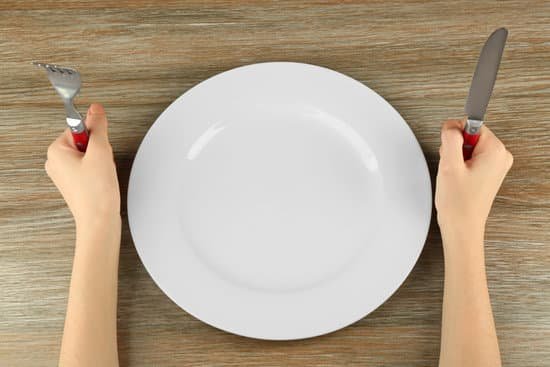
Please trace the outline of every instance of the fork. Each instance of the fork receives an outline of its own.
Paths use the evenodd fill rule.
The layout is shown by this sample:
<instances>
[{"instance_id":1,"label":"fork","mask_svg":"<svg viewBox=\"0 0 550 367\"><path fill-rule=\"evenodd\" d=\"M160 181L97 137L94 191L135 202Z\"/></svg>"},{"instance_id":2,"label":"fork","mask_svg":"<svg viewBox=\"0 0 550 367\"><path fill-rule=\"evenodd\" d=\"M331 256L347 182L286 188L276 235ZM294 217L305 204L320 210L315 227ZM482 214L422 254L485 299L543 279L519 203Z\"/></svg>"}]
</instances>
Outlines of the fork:
<instances>
[{"instance_id":1,"label":"fork","mask_svg":"<svg viewBox=\"0 0 550 367\"><path fill-rule=\"evenodd\" d=\"M66 113L66 121L71 131L74 143L79 151L85 152L88 144L89 134L84 120L73 104L73 100L80 90L81 84L81 80L80 73L74 69L46 63L32 62L35 65L46 70L48 78L54 88L61 97L63 101Z\"/></svg>"}]
</instances>

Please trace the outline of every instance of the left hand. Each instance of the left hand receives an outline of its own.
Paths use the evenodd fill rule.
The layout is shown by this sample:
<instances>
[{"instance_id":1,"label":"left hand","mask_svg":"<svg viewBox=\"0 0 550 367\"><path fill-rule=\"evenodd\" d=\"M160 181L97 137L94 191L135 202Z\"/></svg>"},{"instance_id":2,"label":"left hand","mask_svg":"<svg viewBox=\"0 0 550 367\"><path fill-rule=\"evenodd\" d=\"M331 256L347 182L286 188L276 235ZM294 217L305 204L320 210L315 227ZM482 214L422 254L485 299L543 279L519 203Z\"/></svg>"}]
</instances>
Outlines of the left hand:
<instances>
[{"instance_id":1,"label":"left hand","mask_svg":"<svg viewBox=\"0 0 550 367\"><path fill-rule=\"evenodd\" d=\"M62 195L73 215L77 226L86 226L106 216L116 216L120 219L120 193L113 153L108 136L107 128L108 124L104 109L100 104L91 104L85 121L90 134L88 146L85 153L80 152L74 144L70 129L66 129L49 147L45 167L46 171Z\"/></svg>"}]
</instances>

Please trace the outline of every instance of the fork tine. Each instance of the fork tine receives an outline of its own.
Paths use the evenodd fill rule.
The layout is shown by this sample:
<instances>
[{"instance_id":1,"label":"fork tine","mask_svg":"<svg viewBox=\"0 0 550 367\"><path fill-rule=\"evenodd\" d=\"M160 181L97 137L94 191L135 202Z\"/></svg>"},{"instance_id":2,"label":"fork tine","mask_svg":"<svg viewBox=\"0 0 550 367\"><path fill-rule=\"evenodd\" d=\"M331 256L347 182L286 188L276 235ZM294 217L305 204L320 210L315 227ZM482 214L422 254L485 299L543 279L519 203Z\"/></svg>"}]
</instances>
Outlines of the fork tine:
<instances>
[{"instance_id":1,"label":"fork tine","mask_svg":"<svg viewBox=\"0 0 550 367\"><path fill-rule=\"evenodd\" d=\"M60 67L58 66L59 69L66 73L70 75L76 73L76 70L74 70L70 68L64 67Z\"/></svg>"},{"instance_id":2,"label":"fork tine","mask_svg":"<svg viewBox=\"0 0 550 367\"><path fill-rule=\"evenodd\" d=\"M32 64L36 66L44 69L47 71L51 71L56 72L55 67L54 65L50 65L50 64L33 61Z\"/></svg>"},{"instance_id":3,"label":"fork tine","mask_svg":"<svg viewBox=\"0 0 550 367\"><path fill-rule=\"evenodd\" d=\"M32 64L36 66L44 69L49 72L57 72L63 75L67 74L68 75L72 75L77 74L79 73L75 70L70 68L58 66L59 65L45 63L34 61L32 61Z\"/></svg>"},{"instance_id":4,"label":"fork tine","mask_svg":"<svg viewBox=\"0 0 550 367\"><path fill-rule=\"evenodd\" d=\"M35 61L33 61L32 64L40 68L46 68L46 64L44 63L39 62Z\"/></svg>"}]
</instances>

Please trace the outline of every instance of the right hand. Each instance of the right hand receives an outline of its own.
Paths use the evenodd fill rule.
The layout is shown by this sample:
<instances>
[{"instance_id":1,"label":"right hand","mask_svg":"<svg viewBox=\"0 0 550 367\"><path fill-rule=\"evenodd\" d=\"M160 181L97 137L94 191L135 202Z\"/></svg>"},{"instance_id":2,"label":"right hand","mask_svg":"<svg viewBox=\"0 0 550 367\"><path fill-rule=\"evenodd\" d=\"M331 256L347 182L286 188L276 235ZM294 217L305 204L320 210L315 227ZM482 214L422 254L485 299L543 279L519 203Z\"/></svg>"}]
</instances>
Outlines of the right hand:
<instances>
[{"instance_id":1,"label":"right hand","mask_svg":"<svg viewBox=\"0 0 550 367\"><path fill-rule=\"evenodd\" d=\"M469 161L464 161L462 150L464 121L458 120L449 120L443 124L441 134L440 159L436 185L435 203L438 221L443 236L463 232L471 233L472 230L477 231L482 235L491 206L502 183L513 162L513 157L503 144L486 126L482 126L479 140Z\"/></svg>"}]
</instances>

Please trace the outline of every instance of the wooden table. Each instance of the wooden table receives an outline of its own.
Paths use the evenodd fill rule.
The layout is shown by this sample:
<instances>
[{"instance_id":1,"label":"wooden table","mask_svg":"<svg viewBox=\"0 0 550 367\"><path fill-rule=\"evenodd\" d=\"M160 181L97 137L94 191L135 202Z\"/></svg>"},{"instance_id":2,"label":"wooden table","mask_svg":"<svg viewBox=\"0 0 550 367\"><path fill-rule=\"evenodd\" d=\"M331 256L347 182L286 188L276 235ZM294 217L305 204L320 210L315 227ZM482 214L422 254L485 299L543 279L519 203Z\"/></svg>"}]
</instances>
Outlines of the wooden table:
<instances>
[{"instance_id":1,"label":"wooden table","mask_svg":"<svg viewBox=\"0 0 550 367\"><path fill-rule=\"evenodd\" d=\"M171 101L201 80L236 66L263 61L284 60L312 63L339 70L370 86L396 107L412 128L424 150L433 176L437 168L440 122L447 117L460 117L471 77L481 45L492 30L505 25L511 32L486 122L513 152L516 161L498 196L488 224L486 247L490 288L503 359L507 366L541 366L550 364L550 1L371 1L317 1L308 5L300 1L187 1L105 0L64 2L3 0L0 4L0 290L0 366L52 366L56 363L62 330L73 253L74 231L71 215L43 168L47 145L63 130L64 115L59 101L42 73L29 66L30 60L44 60L77 66L84 75L83 91L78 101L82 111L92 101L104 102L110 119L111 134L122 187L124 228L121 248L118 326L120 358L122 366L217 366L336 366L343 365L394 366L435 366L438 359L443 276L443 261L438 228L433 222L425 249L415 269L395 295L375 312L350 327L323 337L293 342L270 342L241 338L212 328L186 314L160 291L139 262L126 222L125 197L131 163L140 142L149 127Z\"/></svg>"}]
</instances>

